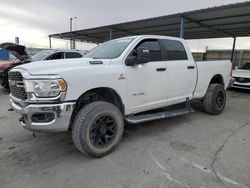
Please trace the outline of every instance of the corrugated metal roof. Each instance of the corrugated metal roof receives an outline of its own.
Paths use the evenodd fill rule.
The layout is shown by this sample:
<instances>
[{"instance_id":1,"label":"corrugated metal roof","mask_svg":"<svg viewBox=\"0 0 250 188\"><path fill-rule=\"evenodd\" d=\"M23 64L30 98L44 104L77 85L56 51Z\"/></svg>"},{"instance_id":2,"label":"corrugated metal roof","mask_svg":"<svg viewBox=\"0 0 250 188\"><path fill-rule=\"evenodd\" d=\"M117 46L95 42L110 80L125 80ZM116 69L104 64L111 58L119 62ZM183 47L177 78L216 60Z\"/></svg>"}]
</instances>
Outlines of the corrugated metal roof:
<instances>
[{"instance_id":1,"label":"corrugated metal roof","mask_svg":"<svg viewBox=\"0 0 250 188\"><path fill-rule=\"evenodd\" d=\"M112 38L116 38L133 35L144 35L148 34L172 36L176 37L180 37L180 22L182 16L184 18L185 22L184 39L199 39L212 38L233 37L237 36L238 37L250 36L250 1L246 2L227 5L204 9L192 11L169 15L134 21L116 24L93 28L49 35L53 38L59 38L69 40L74 38L77 41L82 41L94 43L101 43L109 38L110 28L112 29Z\"/></svg>"}]
</instances>

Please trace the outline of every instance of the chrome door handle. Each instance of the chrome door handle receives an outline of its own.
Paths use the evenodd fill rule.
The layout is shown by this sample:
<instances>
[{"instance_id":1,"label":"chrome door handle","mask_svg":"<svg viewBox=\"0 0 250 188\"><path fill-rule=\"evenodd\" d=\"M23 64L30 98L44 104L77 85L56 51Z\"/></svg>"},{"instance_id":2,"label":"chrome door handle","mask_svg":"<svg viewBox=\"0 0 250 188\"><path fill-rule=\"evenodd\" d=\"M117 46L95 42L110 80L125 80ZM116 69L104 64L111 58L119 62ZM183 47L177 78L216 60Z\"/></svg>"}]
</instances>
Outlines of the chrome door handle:
<instances>
[{"instance_id":1,"label":"chrome door handle","mask_svg":"<svg viewBox=\"0 0 250 188\"><path fill-rule=\"evenodd\" d=\"M156 70L157 72L166 71L166 68L156 68Z\"/></svg>"},{"instance_id":2,"label":"chrome door handle","mask_svg":"<svg viewBox=\"0 0 250 188\"><path fill-rule=\"evenodd\" d=\"M187 66L188 69L194 69L196 67L194 66Z\"/></svg>"}]
</instances>

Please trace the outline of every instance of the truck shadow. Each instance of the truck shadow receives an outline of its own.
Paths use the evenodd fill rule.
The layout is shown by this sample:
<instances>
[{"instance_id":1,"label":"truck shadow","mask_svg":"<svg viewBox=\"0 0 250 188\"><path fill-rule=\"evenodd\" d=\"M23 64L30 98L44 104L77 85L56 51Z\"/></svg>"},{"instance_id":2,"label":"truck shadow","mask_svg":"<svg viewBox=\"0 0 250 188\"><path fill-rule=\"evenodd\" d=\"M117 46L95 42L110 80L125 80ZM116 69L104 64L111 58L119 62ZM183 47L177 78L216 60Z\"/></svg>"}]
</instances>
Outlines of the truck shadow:
<instances>
[{"instance_id":1,"label":"truck shadow","mask_svg":"<svg viewBox=\"0 0 250 188\"><path fill-rule=\"evenodd\" d=\"M35 138L31 134L27 134L21 139L13 140L16 144L7 148L8 152L5 152L4 156L0 156L2 158L8 158L9 165L17 166L21 168L30 168L31 166L41 168L41 167L46 168L54 165L58 162L70 160L81 162L86 162L90 160L96 160L85 156L80 152L75 147L71 138L71 132L66 132L64 133L37 133ZM126 124L123 138L120 145L115 149L123 151L123 145L127 145L128 143L137 141L142 140L146 137L156 137L169 132L173 129L183 126L183 122L187 122L191 119L186 115L178 117L162 120L158 120L145 123L137 124Z\"/></svg>"}]
</instances>

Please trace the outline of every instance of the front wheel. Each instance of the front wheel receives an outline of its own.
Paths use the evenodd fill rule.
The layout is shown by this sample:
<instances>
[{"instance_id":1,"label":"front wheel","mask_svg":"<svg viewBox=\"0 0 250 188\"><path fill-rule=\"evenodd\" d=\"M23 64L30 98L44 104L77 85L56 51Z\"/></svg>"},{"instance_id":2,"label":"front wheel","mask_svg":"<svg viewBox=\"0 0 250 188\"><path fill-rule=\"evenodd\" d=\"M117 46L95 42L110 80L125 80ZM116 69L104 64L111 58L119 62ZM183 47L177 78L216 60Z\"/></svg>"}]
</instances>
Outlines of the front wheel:
<instances>
[{"instance_id":1,"label":"front wheel","mask_svg":"<svg viewBox=\"0 0 250 188\"><path fill-rule=\"evenodd\" d=\"M203 100L203 107L204 111L210 114L216 115L221 113L223 110L225 106L226 102L226 92L223 85L221 84L210 84L208 88L207 92Z\"/></svg>"},{"instance_id":2,"label":"front wheel","mask_svg":"<svg viewBox=\"0 0 250 188\"><path fill-rule=\"evenodd\" d=\"M77 115L74 121L72 128L72 138L74 143L78 150L85 154L89 156L97 157L101 157L109 153L117 146L121 139L123 134L124 126L123 116L117 107L110 103L99 101L97 102L89 103L80 110Z\"/></svg>"}]
</instances>

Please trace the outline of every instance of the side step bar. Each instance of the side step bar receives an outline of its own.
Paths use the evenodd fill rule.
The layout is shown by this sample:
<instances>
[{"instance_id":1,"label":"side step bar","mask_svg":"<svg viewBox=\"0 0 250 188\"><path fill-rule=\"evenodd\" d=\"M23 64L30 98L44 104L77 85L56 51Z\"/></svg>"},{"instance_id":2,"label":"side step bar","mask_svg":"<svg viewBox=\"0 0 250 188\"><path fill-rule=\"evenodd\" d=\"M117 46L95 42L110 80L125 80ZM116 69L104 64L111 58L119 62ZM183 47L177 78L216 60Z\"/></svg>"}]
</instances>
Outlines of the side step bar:
<instances>
[{"instance_id":1,"label":"side step bar","mask_svg":"<svg viewBox=\"0 0 250 188\"><path fill-rule=\"evenodd\" d=\"M165 119L166 118L173 117L181 115L188 114L193 112L195 111L191 108L185 108L183 109L179 109L167 111L153 113L149 114L137 115L132 115L125 117L125 120L129 123L134 124L141 123L153 120Z\"/></svg>"}]
</instances>

